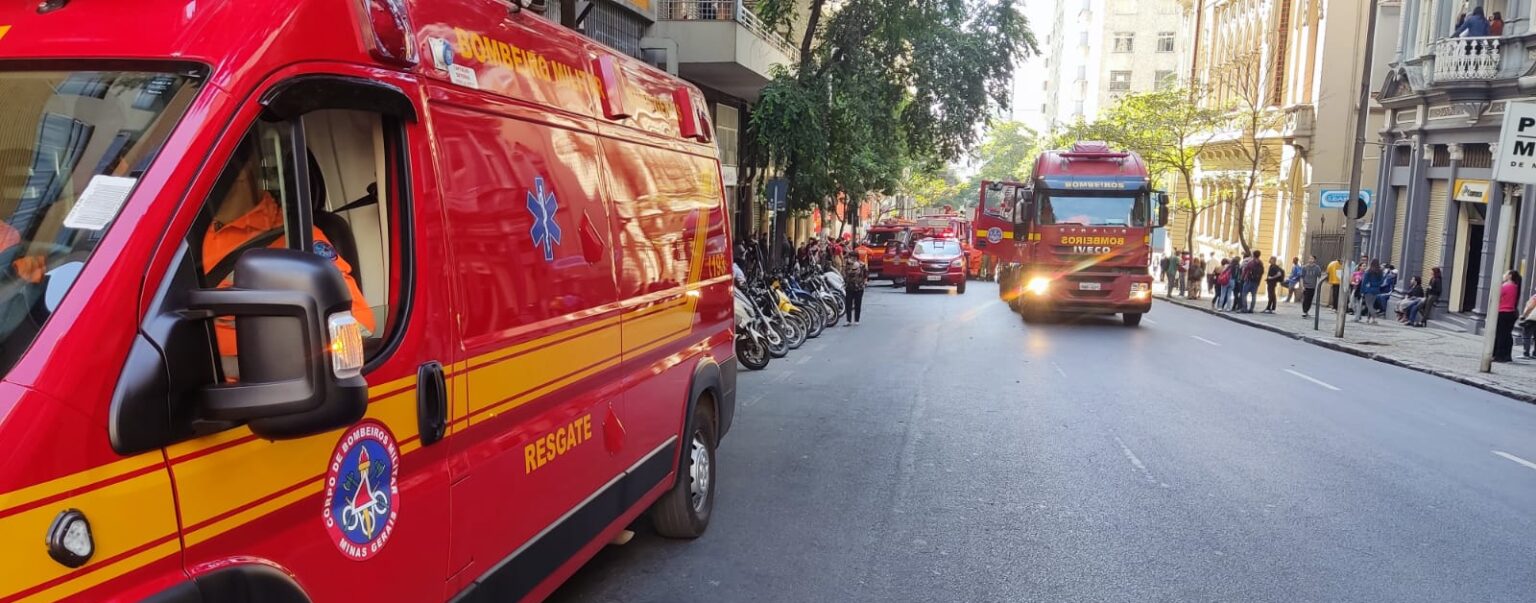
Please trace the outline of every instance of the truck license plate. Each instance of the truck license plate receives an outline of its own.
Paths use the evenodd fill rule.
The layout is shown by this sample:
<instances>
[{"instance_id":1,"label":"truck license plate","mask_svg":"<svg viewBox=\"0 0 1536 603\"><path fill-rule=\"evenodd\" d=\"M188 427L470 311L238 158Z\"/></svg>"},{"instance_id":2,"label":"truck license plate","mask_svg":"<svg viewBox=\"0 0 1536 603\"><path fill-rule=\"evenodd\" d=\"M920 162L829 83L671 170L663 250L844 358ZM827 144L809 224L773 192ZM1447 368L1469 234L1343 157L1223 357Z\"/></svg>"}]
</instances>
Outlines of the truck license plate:
<instances>
[{"instance_id":1,"label":"truck license plate","mask_svg":"<svg viewBox=\"0 0 1536 603\"><path fill-rule=\"evenodd\" d=\"M928 275L930 276L926 276L926 280L929 281L938 281L942 278L940 276L932 275Z\"/></svg>"},{"instance_id":2,"label":"truck license plate","mask_svg":"<svg viewBox=\"0 0 1536 603\"><path fill-rule=\"evenodd\" d=\"M1101 284L1096 282L1083 282L1079 284L1079 289L1082 290L1097 291L1101 289Z\"/></svg>"}]
</instances>

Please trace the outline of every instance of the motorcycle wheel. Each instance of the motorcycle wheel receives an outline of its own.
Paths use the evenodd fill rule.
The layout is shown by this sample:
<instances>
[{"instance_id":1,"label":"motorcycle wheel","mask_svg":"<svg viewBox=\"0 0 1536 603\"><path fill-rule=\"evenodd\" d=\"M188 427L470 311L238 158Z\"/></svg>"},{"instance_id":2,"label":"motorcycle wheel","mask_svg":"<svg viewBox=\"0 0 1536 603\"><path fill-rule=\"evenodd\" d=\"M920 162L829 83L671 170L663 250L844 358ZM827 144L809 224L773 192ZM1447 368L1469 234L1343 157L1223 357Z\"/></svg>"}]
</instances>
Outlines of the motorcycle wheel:
<instances>
[{"instance_id":1,"label":"motorcycle wheel","mask_svg":"<svg viewBox=\"0 0 1536 603\"><path fill-rule=\"evenodd\" d=\"M807 326L807 332L808 338L814 338L818 337L823 333L825 326L824 321L819 310L813 306L807 305L802 311L801 318Z\"/></svg>"},{"instance_id":2,"label":"motorcycle wheel","mask_svg":"<svg viewBox=\"0 0 1536 603\"><path fill-rule=\"evenodd\" d=\"M784 325L784 333L789 349L794 350L800 348L807 338L806 326L802 321L791 315Z\"/></svg>"},{"instance_id":3,"label":"motorcycle wheel","mask_svg":"<svg viewBox=\"0 0 1536 603\"><path fill-rule=\"evenodd\" d=\"M843 317L843 312L834 305L829 302L825 307L825 312L826 316L824 325L828 328L836 327L839 321Z\"/></svg>"},{"instance_id":4,"label":"motorcycle wheel","mask_svg":"<svg viewBox=\"0 0 1536 603\"><path fill-rule=\"evenodd\" d=\"M775 324L770 326L766 331L765 335L766 343L770 356L774 358L782 358L786 356L788 352L788 347L787 342L782 336L780 325Z\"/></svg>"},{"instance_id":5,"label":"motorcycle wheel","mask_svg":"<svg viewBox=\"0 0 1536 603\"><path fill-rule=\"evenodd\" d=\"M737 338L735 343L737 358L741 365L750 370L762 370L769 364L770 358L766 344L758 338L748 335Z\"/></svg>"}]
</instances>

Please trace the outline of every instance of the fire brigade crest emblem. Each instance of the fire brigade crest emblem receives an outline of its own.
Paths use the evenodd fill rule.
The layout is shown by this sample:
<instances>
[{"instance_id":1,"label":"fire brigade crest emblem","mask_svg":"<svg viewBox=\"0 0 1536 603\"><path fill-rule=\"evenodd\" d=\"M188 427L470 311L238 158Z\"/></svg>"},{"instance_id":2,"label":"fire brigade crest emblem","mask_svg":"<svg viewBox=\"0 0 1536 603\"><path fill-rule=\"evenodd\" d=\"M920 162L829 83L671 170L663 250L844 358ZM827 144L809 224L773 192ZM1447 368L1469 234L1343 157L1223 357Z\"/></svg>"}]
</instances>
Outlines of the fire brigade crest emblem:
<instances>
[{"instance_id":1,"label":"fire brigade crest emblem","mask_svg":"<svg viewBox=\"0 0 1536 603\"><path fill-rule=\"evenodd\" d=\"M329 460L325 484L323 520L330 539L344 556L355 561L362 561L370 558L383 549L394 529L399 510L398 469L399 453L396 441L384 424L367 419L344 433Z\"/></svg>"}]
</instances>

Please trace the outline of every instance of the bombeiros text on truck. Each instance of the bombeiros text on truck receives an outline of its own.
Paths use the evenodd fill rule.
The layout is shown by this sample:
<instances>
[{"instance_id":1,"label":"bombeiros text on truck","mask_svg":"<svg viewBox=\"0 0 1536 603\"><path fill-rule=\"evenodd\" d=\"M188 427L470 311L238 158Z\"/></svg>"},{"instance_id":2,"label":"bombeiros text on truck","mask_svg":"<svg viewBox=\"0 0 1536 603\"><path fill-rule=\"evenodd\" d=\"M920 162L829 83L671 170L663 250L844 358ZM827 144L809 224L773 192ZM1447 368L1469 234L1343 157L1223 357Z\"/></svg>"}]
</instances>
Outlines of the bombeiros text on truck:
<instances>
[{"instance_id":1,"label":"bombeiros text on truck","mask_svg":"<svg viewBox=\"0 0 1536 603\"><path fill-rule=\"evenodd\" d=\"M978 243L997 268L1001 296L1017 311L1031 319L1050 313L1122 314L1125 324L1135 326L1151 307L1152 278L1149 272L1152 230L1167 223L1166 195L1152 189L1145 162L1133 152L1114 151L1102 142L1076 142L1070 150L1046 150L1035 161L1028 183L984 182L976 226Z\"/></svg>"},{"instance_id":2,"label":"bombeiros text on truck","mask_svg":"<svg viewBox=\"0 0 1536 603\"><path fill-rule=\"evenodd\" d=\"M55 0L0 6L0 426L1 601L529 601L542 599L645 512L664 537L698 538L710 523L719 473L715 450L734 417L736 370L727 214L708 106L698 88L510 3L493 0L285 0L229 2Z\"/></svg>"}]
</instances>

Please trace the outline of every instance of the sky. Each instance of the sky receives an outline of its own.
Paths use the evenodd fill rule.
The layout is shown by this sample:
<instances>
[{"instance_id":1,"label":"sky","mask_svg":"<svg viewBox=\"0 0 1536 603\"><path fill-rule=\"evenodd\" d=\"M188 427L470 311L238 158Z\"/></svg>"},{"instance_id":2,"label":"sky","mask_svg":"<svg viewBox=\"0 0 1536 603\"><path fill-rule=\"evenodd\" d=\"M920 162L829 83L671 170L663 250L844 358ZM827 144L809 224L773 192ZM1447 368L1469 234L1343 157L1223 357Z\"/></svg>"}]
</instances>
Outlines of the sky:
<instances>
[{"instance_id":1,"label":"sky","mask_svg":"<svg viewBox=\"0 0 1536 603\"><path fill-rule=\"evenodd\" d=\"M1041 111L1041 106L1044 102L1044 91L1041 83L1046 75L1044 54L1033 56L1016 66L1013 83L1013 97L1010 107L1012 120L1021 121L1038 131L1046 128L1045 117ZM1042 53L1046 51L1046 38L1054 4L1057 0L1024 0L1024 11Z\"/></svg>"}]
</instances>

